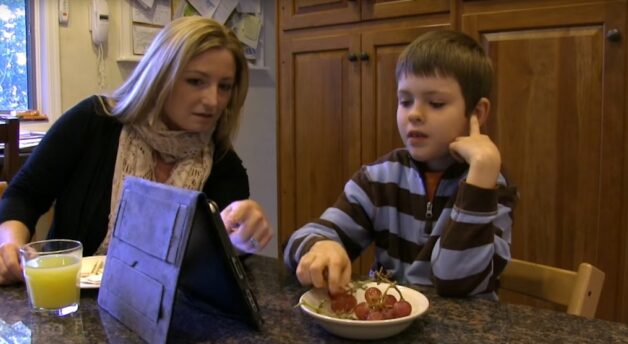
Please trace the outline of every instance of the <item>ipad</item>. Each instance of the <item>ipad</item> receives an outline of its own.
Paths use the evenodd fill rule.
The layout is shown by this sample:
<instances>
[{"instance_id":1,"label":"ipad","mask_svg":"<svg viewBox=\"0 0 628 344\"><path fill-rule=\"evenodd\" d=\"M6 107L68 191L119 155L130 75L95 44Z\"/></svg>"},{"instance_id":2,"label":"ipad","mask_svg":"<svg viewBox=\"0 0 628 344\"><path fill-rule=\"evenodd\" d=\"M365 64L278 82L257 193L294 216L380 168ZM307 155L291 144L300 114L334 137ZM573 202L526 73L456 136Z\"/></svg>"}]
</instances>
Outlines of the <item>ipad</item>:
<instances>
[{"instance_id":1,"label":"ipad","mask_svg":"<svg viewBox=\"0 0 628 344\"><path fill-rule=\"evenodd\" d=\"M178 188L130 176L125 178L115 225L107 253L107 261L97 300L100 306L148 342L153 343L165 343L177 297L183 296L201 309L218 310L222 315L239 319L256 329L261 328L262 320L254 293L242 264L228 237L217 206L201 192Z\"/></svg>"},{"instance_id":2,"label":"ipad","mask_svg":"<svg viewBox=\"0 0 628 344\"><path fill-rule=\"evenodd\" d=\"M197 210L198 216L195 217L182 266L179 281L179 290L194 302L201 302L198 308L205 306L220 311L226 316L242 319L259 330L263 322L253 290L250 284L245 270L227 234L217 205L212 201L204 201L205 197L201 193Z\"/></svg>"}]
</instances>

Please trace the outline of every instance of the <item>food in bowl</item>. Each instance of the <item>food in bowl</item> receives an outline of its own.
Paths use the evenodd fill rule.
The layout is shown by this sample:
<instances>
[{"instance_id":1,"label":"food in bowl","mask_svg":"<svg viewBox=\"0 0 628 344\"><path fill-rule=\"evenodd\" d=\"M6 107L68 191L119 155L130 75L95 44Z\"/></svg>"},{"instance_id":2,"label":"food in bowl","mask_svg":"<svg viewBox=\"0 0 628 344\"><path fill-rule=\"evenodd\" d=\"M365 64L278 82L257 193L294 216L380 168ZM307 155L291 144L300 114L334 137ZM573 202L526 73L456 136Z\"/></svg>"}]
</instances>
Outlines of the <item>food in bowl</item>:
<instances>
[{"instance_id":1,"label":"food in bowl","mask_svg":"<svg viewBox=\"0 0 628 344\"><path fill-rule=\"evenodd\" d=\"M387 282L364 281L366 282L353 282L349 292L345 293L342 297L337 296L330 296L326 289L312 289L302 295L299 301L299 305L303 311L322 327L329 332L338 336L353 339L381 339L397 334L406 329L415 320L429 308L429 302L423 294L411 288ZM392 299L385 295L390 295L396 298L395 302L404 301L407 305L402 306L401 312L395 318L394 307L386 306L392 303ZM353 296L355 301L351 300L349 296Z\"/></svg>"}]
</instances>

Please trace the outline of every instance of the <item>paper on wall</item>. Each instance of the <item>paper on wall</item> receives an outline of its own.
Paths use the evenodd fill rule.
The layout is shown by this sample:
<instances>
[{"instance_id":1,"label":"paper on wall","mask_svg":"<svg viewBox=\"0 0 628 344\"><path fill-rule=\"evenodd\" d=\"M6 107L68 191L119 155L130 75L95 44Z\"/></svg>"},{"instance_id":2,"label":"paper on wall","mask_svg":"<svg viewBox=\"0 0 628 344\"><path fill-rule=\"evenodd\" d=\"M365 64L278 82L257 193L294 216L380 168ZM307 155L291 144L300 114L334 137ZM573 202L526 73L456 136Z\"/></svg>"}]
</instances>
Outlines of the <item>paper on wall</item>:
<instances>
[{"instance_id":1,"label":"paper on wall","mask_svg":"<svg viewBox=\"0 0 628 344\"><path fill-rule=\"evenodd\" d=\"M241 42L250 47L255 48L258 46L258 42L262 24L262 20L260 15L242 14L239 18L235 25L233 29L236 35Z\"/></svg>"},{"instance_id":2,"label":"paper on wall","mask_svg":"<svg viewBox=\"0 0 628 344\"><path fill-rule=\"evenodd\" d=\"M222 24L226 24L225 23L238 4L240 0L221 0L213 15L213 19Z\"/></svg>"},{"instance_id":3,"label":"paper on wall","mask_svg":"<svg viewBox=\"0 0 628 344\"><path fill-rule=\"evenodd\" d=\"M133 5L132 18L133 22L164 26L171 21L171 9L170 0L155 0L154 4L151 8L147 9L141 6Z\"/></svg>"},{"instance_id":4,"label":"paper on wall","mask_svg":"<svg viewBox=\"0 0 628 344\"><path fill-rule=\"evenodd\" d=\"M173 0L173 4L172 8L175 9L173 15L173 19L179 18L180 17L187 16L200 15L200 13L186 0Z\"/></svg>"},{"instance_id":5,"label":"paper on wall","mask_svg":"<svg viewBox=\"0 0 628 344\"><path fill-rule=\"evenodd\" d=\"M143 6L145 9L149 9L153 7L154 1L155 0L136 0L136 2Z\"/></svg>"},{"instance_id":6,"label":"paper on wall","mask_svg":"<svg viewBox=\"0 0 628 344\"><path fill-rule=\"evenodd\" d=\"M220 4L221 0L188 0L188 3L202 16L211 18L214 14Z\"/></svg>"},{"instance_id":7,"label":"paper on wall","mask_svg":"<svg viewBox=\"0 0 628 344\"><path fill-rule=\"evenodd\" d=\"M237 11L241 13L261 13L260 2L260 0L239 0L239 3L237 7Z\"/></svg>"},{"instance_id":8,"label":"paper on wall","mask_svg":"<svg viewBox=\"0 0 628 344\"><path fill-rule=\"evenodd\" d=\"M134 24L132 30L133 50L133 54L144 55L148 47L161 28L140 25Z\"/></svg>"}]
</instances>

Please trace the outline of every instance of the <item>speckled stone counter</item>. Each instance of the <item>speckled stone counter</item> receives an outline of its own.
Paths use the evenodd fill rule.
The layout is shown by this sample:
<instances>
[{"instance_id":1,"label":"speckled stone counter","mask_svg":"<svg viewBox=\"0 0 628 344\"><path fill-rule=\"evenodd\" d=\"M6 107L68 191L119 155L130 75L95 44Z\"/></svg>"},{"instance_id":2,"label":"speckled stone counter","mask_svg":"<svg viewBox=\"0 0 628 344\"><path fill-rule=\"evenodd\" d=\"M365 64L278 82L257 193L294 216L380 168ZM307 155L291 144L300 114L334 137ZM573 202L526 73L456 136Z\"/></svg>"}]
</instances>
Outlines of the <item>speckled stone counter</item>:
<instances>
[{"instance_id":1,"label":"speckled stone counter","mask_svg":"<svg viewBox=\"0 0 628 344\"><path fill-rule=\"evenodd\" d=\"M628 325L598 320L591 320L558 312L537 309L524 306L503 304L483 299L455 299L438 297L431 288L416 287L430 299L430 309L400 335L376 342L405 343L628 343ZM254 256L245 261L257 293L258 301L265 323L263 330L259 333L240 321L211 313L201 312L192 305L181 303L177 304L170 329L169 343L344 343L349 341L329 334L312 322L295 306L299 297L308 288L301 287L290 273L286 272L279 260ZM0 318L11 324L18 321L24 322L33 332L33 343L143 343L141 339L97 305L97 290L82 290L80 310L74 315L66 318L44 316L30 312L24 285L0 287Z\"/></svg>"}]
</instances>

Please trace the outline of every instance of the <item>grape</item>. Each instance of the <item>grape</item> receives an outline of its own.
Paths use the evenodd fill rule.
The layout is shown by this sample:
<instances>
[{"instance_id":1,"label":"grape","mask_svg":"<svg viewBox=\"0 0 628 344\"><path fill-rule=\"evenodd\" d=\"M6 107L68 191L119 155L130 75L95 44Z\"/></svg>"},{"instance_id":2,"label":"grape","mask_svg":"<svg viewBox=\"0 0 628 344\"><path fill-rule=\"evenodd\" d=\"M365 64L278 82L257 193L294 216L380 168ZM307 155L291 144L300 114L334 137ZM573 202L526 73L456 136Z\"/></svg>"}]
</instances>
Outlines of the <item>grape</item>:
<instances>
[{"instance_id":1,"label":"grape","mask_svg":"<svg viewBox=\"0 0 628 344\"><path fill-rule=\"evenodd\" d=\"M355 294L358 288L350 288L346 291L339 294L333 295L329 294L329 304L333 313L338 317L343 319L370 320L384 320L405 317L411 314L412 306L408 301L404 300L400 290L394 283L385 288L385 292L376 287L368 287L364 292L364 297L365 301L358 303ZM388 293L392 291L397 293L394 295ZM397 297L401 298L398 301Z\"/></svg>"},{"instance_id":2,"label":"grape","mask_svg":"<svg viewBox=\"0 0 628 344\"><path fill-rule=\"evenodd\" d=\"M348 313L352 312L357 303L355 296L348 294L340 294L329 297L331 298L331 308L334 312L339 313Z\"/></svg>"},{"instance_id":3,"label":"grape","mask_svg":"<svg viewBox=\"0 0 628 344\"><path fill-rule=\"evenodd\" d=\"M365 302L361 302L354 307L354 312L358 320L366 320L368 316L370 310L368 304Z\"/></svg>"},{"instance_id":4,"label":"grape","mask_svg":"<svg viewBox=\"0 0 628 344\"><path fill-rule=\"evenodd\" d=\"M395 310L391 307L389 308L384 308L381 312L385 320L386 319L393 319L396 317L394 311Z\"/></svg>"},{"instance_id":5,"label":"grape","mask_svg":"<svg viewBox=\"0 0 628 344\"><path fill-rule=\"evenodd\" d=\"M393 307L393 306L397 301L397 300L394 295L389 294L385 294L382 303L385 307Z\"/></svg>"},{"instance_id":6,"label":"grape","mask_svg":"<svg viewBox=\"0 0 628 344\"><path fill-rule=\"evenodd\" d=\"M366 320L384 320L384 316L383 316L382 312L375 310L371 310L368 315Z\"/></svg>"},{"instance_id":7,"label":"grape","mask_svg":"<svg viewBox=\"0 0 628 344\"><path fill-rule=\"evenodd\" d=\"M369 305L375 305L379 303L381 298L382 293L379 289L374 287L371 287L365 290L364 296L366 301Z\"/></svg>"},{"instance_id":8,"label":"grape","mask_svg":"<svg viewBox=\"0 0 628 344\"><path fill-rule=\"evenodd\" d=\"M401 301L396 302L393 306L394 313L396 318L403 317L409 315L411 312L412 306L411 308L411 304L404 300L399 300Z\"/></svg>"}]
</instances>

